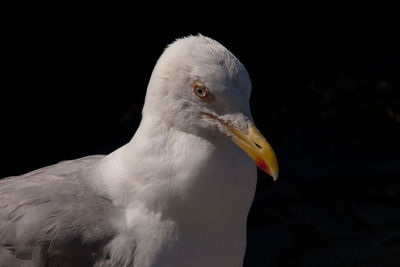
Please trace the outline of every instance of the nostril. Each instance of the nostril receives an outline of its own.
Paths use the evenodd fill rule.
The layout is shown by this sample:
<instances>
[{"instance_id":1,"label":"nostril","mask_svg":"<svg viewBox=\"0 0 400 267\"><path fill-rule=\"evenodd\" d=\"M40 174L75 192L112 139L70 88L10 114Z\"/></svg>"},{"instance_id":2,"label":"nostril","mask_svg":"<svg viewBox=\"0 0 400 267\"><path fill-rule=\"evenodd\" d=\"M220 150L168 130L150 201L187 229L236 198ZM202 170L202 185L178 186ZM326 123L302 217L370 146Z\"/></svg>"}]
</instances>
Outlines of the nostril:
<instances>
[{"instance_id":1,"label":"nostril","mask_svg":"<svg viewBox=\"0 0 400 267\"><path fill-rule=\"evenodd\" d=\"M261 149L261 147L258 143L254 142L252 143L256 144L254 145L258 147L257 148Z\"/></svg>"}]
</instances>

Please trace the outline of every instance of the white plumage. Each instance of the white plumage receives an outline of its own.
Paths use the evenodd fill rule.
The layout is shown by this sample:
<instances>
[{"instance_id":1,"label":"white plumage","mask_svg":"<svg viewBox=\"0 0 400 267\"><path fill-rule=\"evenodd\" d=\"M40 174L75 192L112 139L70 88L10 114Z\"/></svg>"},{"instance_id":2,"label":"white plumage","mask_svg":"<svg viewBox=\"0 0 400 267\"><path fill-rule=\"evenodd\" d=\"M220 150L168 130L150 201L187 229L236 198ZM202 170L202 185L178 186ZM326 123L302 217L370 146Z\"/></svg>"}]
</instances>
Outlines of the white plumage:
<instances>
[{"instance_id":1,"label":"white plumage","mask_svg":"<svg viewBox=\"0 0 400 267\"><path fill-rule=\"evenodd\" d=\"M260 159L249 152L265 144L265 139L254 139L247 149L241 142L241 133L250 135L252 126L249 104L251 84L247 71L237 58L219 43L209 38L199 35L177 40L166 49L158 61L148 85L141 124L130 142L107 156L95 156L59 163L22 176L0 180L0 266L172 266L233 267L242 265L246 244L246 221L256 188L256 165L240 148L244 149L256 162L275 177L278 173L273 161L269 167L262 165L263 153ZM198 84L208 95L204 99L194 94L194 84Z\"/></svg>"}]
</instances>

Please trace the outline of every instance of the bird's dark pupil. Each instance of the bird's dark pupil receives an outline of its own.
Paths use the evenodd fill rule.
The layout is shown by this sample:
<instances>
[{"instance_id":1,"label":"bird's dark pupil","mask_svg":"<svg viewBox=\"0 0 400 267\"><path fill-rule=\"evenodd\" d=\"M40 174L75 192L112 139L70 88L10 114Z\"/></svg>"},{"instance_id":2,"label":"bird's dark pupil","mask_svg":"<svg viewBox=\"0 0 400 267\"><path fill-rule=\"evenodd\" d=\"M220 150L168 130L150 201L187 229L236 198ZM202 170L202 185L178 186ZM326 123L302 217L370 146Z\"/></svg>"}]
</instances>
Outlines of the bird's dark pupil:
<instances>
[{"instance_id":1,"label":"bird's dark pupil","mask_svg":"<svg viewBox=\"0 0 400 267\"><path fill-rule=\"evenodd\" d=\"M201 96L203 94L203 90L202 89L198 89L198 92Z\"/></svg>"}]
</instances>

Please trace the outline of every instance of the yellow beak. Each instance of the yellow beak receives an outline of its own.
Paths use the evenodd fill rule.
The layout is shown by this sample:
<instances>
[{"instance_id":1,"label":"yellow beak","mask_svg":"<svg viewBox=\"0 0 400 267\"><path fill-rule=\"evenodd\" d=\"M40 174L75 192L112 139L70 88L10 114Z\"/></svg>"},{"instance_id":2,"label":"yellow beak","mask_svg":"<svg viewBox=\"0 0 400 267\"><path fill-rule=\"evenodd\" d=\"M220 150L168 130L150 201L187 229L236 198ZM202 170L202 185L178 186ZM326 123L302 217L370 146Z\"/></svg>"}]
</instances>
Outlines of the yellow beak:
<instances>
[{"instance_id":1,"label":"yellow beak","mask_svg":"<svg viewBox=\"0 0 400 267\"><path fill-rule=\"evenodd\" d=\"M248 133L243 132L243 130L228 124L225 124L228 129L233 135L232 140L252 158L256 162L257 166L269 174L276 182L278 175L278 162L275 154L271 146L260 132L250 120L248 123Z\"/></svg>"}]
</instances>

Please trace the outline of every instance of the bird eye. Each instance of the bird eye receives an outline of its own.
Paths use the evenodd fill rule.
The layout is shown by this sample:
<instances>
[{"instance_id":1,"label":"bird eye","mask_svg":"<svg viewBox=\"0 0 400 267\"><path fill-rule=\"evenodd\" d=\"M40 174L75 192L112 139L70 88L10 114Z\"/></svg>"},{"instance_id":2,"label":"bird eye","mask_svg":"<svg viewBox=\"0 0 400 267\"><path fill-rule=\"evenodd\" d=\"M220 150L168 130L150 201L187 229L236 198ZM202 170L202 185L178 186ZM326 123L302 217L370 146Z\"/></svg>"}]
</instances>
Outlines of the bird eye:
<instances>
[{"instance_id":1,"label":"bird eye","mask_svg":"<svg viewBox=\"0 0 400 267\"><path fill-rule=\"evenodd\" d=\"M209 93L207 89L203 86L202 86L197 83L196 82L193 86L193 90L196 96L203 99L209 97Z\"/></svg>"}]
</instances>

